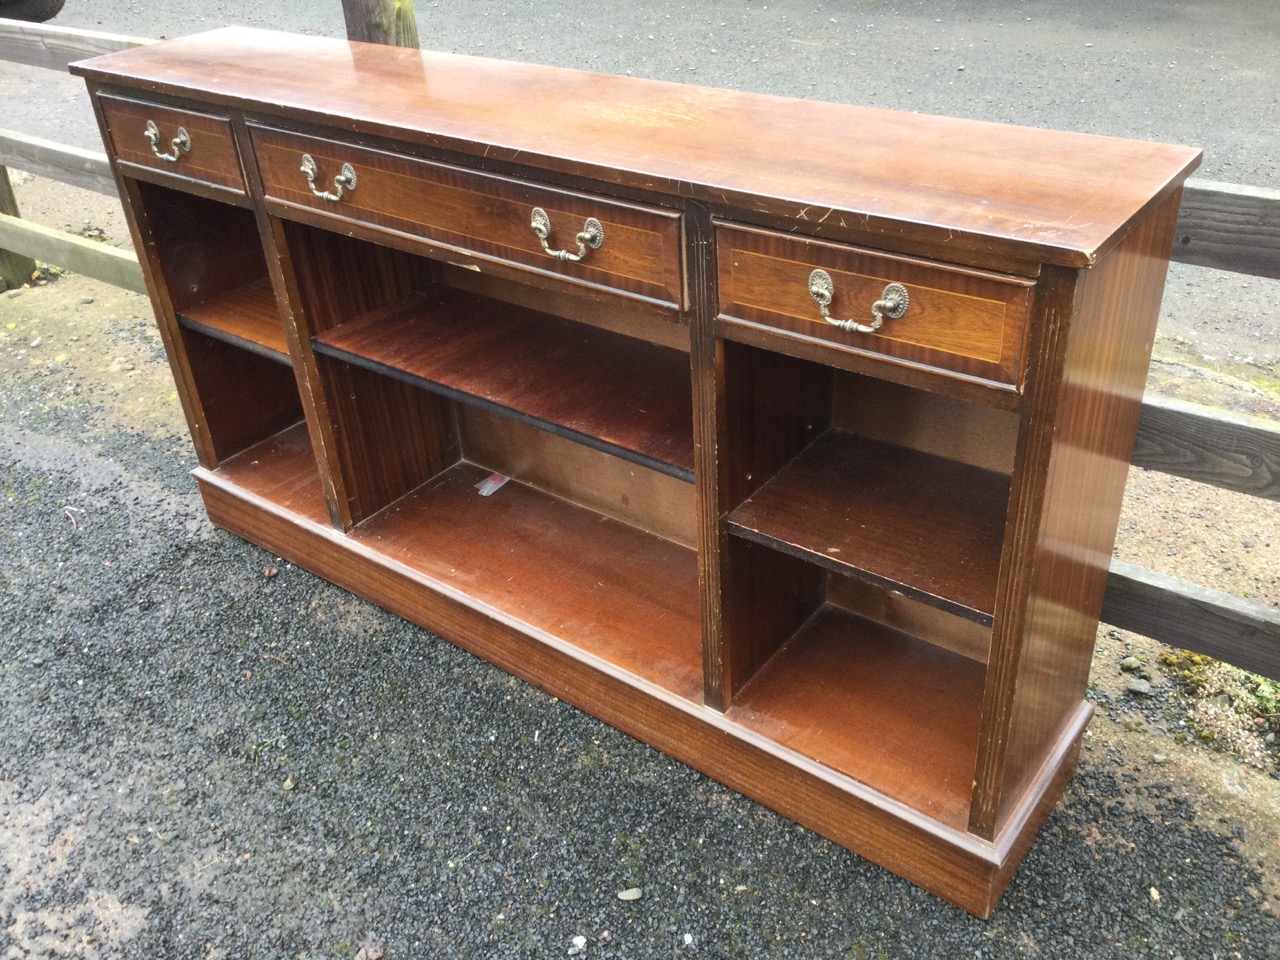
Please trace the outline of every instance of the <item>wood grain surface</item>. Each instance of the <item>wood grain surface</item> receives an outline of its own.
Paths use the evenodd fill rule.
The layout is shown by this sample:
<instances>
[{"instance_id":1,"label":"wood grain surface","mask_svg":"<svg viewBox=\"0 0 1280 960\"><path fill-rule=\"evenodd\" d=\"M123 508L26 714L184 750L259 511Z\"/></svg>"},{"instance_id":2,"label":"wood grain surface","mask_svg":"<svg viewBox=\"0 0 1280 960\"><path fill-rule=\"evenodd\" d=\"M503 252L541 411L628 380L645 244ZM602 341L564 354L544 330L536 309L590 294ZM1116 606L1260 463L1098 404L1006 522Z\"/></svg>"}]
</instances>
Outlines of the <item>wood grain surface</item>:
<instances>
[{"instance_id":1,"label":"wood grain surface","mask_svg":"<svg viewBox=\"0 0 1280 960\"><path fill-rule=\"evenodd\" d=\"M264 277L211 299L185 307L179 317L179 322L200 332L284 363L290 363L289 351L270 278Z\"/></svg>"},{"instance_id":2,"label":"wood grain surface","mask_svg":"<svg viewBox=\"0 0 1280 960\"><path fill-rule=\"evenodd\" d=\"M244 184L239 157L228 119L199 112L128 99L103 96L100 100L106 118L115 156L120 160L146 167L174 177L198 180L244 192ZM145 134L148 121L156 123L160 136L158 148L162 153L175 153L170 141L178 136L180 127L188 132L190 143L189 151L176 150L177 160L167 161L157 156Z\"/></svg>"},{"instance_id":3,"label":"wood grain surface","mask_svg":"<svg viewBox=\"0 0 1280 960\"><path fill-rule=\"evenodd\" d=\"M729 718L904 803L953 828L964 829L967 824L981 705L983 665L918 639L895 632L832 606L824 607L747 685L728 712Z\"/></svg>"},{"instance_id":4,"label":"wood grain surface","mask_svg":"<svg viewBox=\"0 0 1280 960\"><path fill-rule=\"evenodd\" d=\"M485 298L438 288L321 334L315 341L316 350L387 374L406 377L463 402L480 403L500 408L545 428L594 445L687 480L694 476L689 358L682 352Z\"/></svg>"},{"instance_id":5,"label":"wood grain surface","mask_svg":"<svg viewBox=\"0 0 1280 960\"><path fill-rule=\"evenodd\" d=\"M534 66L232 28L96 59L75 70L106 85L99 111L202 462L197 477L214 521L410 617L985 917L1068 777L1089 711L1082 698L1182 179L1200 162L1197 150L737 93ZM154 99L162 129L181 122L225 140L231 154L185 176L112 140ZM821 321L806 287L815 266L836 279L834 315L863 321L887 282L907 285L913 305L874 335L846 334ZM528 224L533 205L551 214L553 246L568 250L587 216L604 223L605 243L576 264L545 254ZM322 190L351 162L359 182L338 201L316 198L299 169L302 152L315 157ZM492 469L516 478L484 497L474 487ZM297 370L279 363L280 334Z\"/></svg>"},{"instance_id":6,"label":"wood grain surface","mask_svg":"<svg viewBox=\"0 0 1280 960\"><path fill-rule=\"evenodd\" d=\"M488 473L464 463L444 473L380 515L357 528L354 538L493 609L498 617L549 633L683 698L701 702L702 678L695 553L688 549L512 481L485 497L474 488Z\"/></svg>"},{"instance_id":7,"label":"wood grain surface","mask_svg":"<svg viewBox=\"0 0 1280 960\"><path fill-rule=\"evenodd\" d=\"M1280 190L1223 183L1196 178L1186 184L1172 247L1172 260L1263 277L1280 278Z\"/></svg>"},{"instance_id":8,"label":"wood grain surface","mask_svg":"<svg viewBox=\"0 0 1280 960\"><path fill-rule=\"evenodd\" d=\"M201 406L216 460L219 464L301 420L303 415L295 378L288 366L186 328L180 330L182 347L189 361L197 399Z\"/></svg>"},{"instance_id":9,"label":"wood grain surface","mask_svg":"<svg viewBox=\"0 0 1280 960\"><path fill-rule=\"evenodd\" d=\"M1009 491L1007 476L831 429L730 515L730 532L796 555L840 573L859 577L979 623L991 624Z\"/></svg>"},{"instance_id":10,"label":"wood grain surface","mask_svg":"<svg viewBox=\"0 0 1280 960\"><path fill-rule=\"evenodd\" d=\"M310 522L203 469L196 472L211 519L222 528L264 544L265 548L436 632L502 668L533 683L799 822L983 918L988 916L1053 804L1047 799L1017 832L990 844L947 826L729 720L724 714L645 682L554 637L476 606L463 594L353 538ZM1058 797L1071 763L1051 762L1045 797Z\"/></svg>"},{"instance_id":11,"label":"wood grain surface","mask_svg":"<svg viewBox=\"0 0 1280 960\"><path fill-rule=\"evenodd\" d=\"M960 263L1014 243L1025 258L1085 267L1112 245L1153 198L1171 191L1199 163L1200 151L1181 147L758 95L577 71L234 27L194 35L74 65L74 73L179 95L194 93L211 102L297 117L344 130L366 129L420 145L599 179L604 182L784 216L815 236L879 237L879 246L955 252L947 258ZM269 106L260 97L266 87L274 91Z\"/></svg>"},{"instance_id":12,"label":"wood grain surface","mask_svg":"<svg viewBox=\"0 0 1280 960\"><path fill-rule=\"evenodd\" d=\"M318 524L327 523L328 515L312 445L305 423L299 422L228 459L218 466L216 474L223 480L255 496L276 504L282 509Z\"/></svg>"},{"instance_id":13,"label":"wood grain surface","mask_svg":"<svg viewBox=\"0 0 1280 960\"><path fill-rule=\"evenodd\" d=\"M1280 500L1280 425L1274 421L1245 416L1146 394L1142 407L1132 461L1133 465L1272 500Z\"/></svg>"},{"instance_id":14,"label":"wood grain surface","mask_svg":"<svg viewBox=\"0 0 1280 960\"><path fill-rule=\"evenodd\" d=\"M255 125L250 127L254 152L262 175L266 196L273 201L318 211L334 217L364 221L464 252L510 262L575 281L611 288L678 307L683 306L679 212L613 200L470 171L457 167ZM577 251L576 236L590 217L602 223L603 239L598 249L587 248L581 262L562 261L545 252L530 225L533 208L543 208L552 224L548 244L555 250ZM302 155L312 156L318 167L315 188L336 195L332 180L350 162L357 175L357 187L344 190L341 200L318 198L299 169Z\"/></svg>"},{"instance_id":15,"label":"wood grain surface","mask_svg":"<svg viewBox=\"0 0 1280 960\"><path fill-rule=\"evenodd\" d=\"M719 223L716 232L720 315L728 320L739 319L770 325L810 338L828 341L856 350L898 358L1007 384L1020 382L1027 315L1034 285L1023 279L970 271L767 231L745 229ZM903 285L910 295L906 314L897 319L887 318L875 333L846 332L824 320L808 291L809 276L817 268L825 269L834 282L834 296L829 311L834 318L870 325L873 320L871 308L891 282Z\"/></svg>"}]
</instances>

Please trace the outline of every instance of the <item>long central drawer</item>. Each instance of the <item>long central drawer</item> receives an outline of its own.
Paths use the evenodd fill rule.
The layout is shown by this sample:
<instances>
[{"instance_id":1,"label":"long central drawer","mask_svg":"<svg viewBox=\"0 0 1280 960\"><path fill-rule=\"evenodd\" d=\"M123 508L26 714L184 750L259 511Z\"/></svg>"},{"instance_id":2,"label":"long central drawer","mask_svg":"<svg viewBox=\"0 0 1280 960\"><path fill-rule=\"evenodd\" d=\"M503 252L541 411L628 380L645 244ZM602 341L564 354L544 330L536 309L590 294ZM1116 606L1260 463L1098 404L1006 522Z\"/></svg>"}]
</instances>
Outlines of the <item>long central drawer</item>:
<instances>
[{"instance_id":1,"label":"long central drawer","mask_svg":"<svg viewBox=\"0 0 1280 960\"><path fill-rule=\"evenodd\" d=\"M684 305L681 256L681 220L679 212L543 186L402 155L251 124L250 131L267 198L275 212L288 216L290 208L306 208L334 218L351 220L427 240L434 245L654 301L682 309ZM546 249L532 226L536 208L545 213L547 248L578 256L579 260L561 258ZM579 244L579 236L592 218L599 224L600 244Z\"/></svg>"}]
</instances>

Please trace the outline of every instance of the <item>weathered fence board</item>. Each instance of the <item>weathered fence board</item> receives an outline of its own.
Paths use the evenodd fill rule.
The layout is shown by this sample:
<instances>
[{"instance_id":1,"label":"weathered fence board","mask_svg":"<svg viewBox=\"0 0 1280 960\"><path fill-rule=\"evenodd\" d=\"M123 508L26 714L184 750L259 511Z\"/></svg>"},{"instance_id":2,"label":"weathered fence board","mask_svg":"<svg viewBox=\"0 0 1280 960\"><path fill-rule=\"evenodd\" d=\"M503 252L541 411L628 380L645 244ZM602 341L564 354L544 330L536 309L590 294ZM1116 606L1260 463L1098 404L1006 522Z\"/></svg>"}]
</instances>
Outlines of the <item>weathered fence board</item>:
<instances>
[{"instance_id":1,"label":"weathered fence board","mask_svg":"<svg viewBox=\"0 0 1280 960\"><path fill-rule=\"evenodd\" d=\"M106 155L99 151L86 150L0 128L0 166L12 167L35 175L112 196L118 196L116 186Z\"/></svg>"},{"instance_id":2,"label":"weathered fence board","mask_svg":"<svg viewBox=\"0 0 1280 960\"><path fill-rule=\"evenodd\" d=\"M1103 622L1156 639L1160 642L1221 659L1252 672L1280 680L1280 609L1211 589L1113 559L1102 612Z\"/></svg>"},{"instance_id":3,"label":"weathered fence board","mask_svg":"<svg viewBox=\"0 0 1280 960\"><path fill-rule=\"evenodd\" d=\"M1280 190L1251 187L1194 179L1185 186L1171 257L1180 262L1263 277L1280 278Z\"/></svg>"},{"instance_id":4,"label":"weathered fence board","mask_svg":"<svg viewBox=\"0 0 1280 960\"><path fill-rule=\"evenodd\" d=\"M146 292L137 258L133 253L4 214L0 214L0 249L15 251L119 287L139 292Z\"/></svg>"},{"instance_id":5,"label":"weathered fence board","mask_svg":"<svg viewBox=\"0 0 1280 960\"><path fill-rule=\"evenodd\" d=\"M1280 423L1205 408L1175 400L1148 395L1144 399L1132 463L1137 466L1272 500L1280 500Z\"/></svg>"},{"instance_id":6,"label":"weathered fence board","mask_svg":"<svg viewBox=\"0 0 1280 960\"><path fill-rule=\"evenodd\" d=\"M12 20L0 19L0 60L4 60L63 71L70 62L127 48L156 42L149 39L85 30L58 27Z\"/></svg>"}]
</instances>

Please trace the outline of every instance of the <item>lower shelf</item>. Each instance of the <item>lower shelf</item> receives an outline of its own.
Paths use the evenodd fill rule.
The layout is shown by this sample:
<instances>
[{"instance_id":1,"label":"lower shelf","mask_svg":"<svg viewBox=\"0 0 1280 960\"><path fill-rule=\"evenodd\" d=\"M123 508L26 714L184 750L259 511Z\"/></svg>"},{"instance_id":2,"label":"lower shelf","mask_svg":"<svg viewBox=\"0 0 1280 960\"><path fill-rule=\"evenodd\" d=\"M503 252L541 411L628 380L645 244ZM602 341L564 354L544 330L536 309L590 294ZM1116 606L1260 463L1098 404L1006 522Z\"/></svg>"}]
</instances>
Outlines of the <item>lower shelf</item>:
<instances>
[{"instance_id":1,"label":"lower shelf","mask_svg":"<svg viewBox=\"0 0 1280 960\"><path fill-rule=\"evenodd\" d=\"M221 463L214 474L222 480L313 523L323 524L328 522L328 513L313 450L305 422L299 422Z\"/></svg>"},{"instance_id":2,"label":"lower shelf","mask_svg":"<svg viewBox=\"0 0 1280 960\"><path fill-rule=\"evenodd\" d=\"M489 472L465 462L454 467L358 526L351 538L513 620L568 643L687 700L701 702L703 685L696 552L511 480L487 497L474 488Z\"/></svg>"},{"instance_id":3,"label":"lower shelf","mask_svg":"<svg viewBox=\"0 0 1280 960\"><path fill-rule=\"evenodd\" d=\"M959 831L967 828L983 697L984 665L916 638L886 628L830 604L819 610L761 669L743 689L727 715L736 722L845 775L861 781Z\"/></svg>"},{"instance_id":4,"label":"lower shelf","mask_svg":"<svg viewBox=\"0 0 1280 960\"><path fill-rule=\"evenodd\" d=\"M982 665L869 623L839 608L824 607L762 668L727 714L703 705L696 561L693 551L511 481L489 498L472 488L486 472L464 462L346 534L327 523L317 470L301 423L224 462L218 469L194 471L213 522L464 647L980 917L988 917L1074 768L1080 738L1091 711L1084 704L1000 833L990 842L966 832L963 822L972 770ZM912 785L918 777L928 784L923 791L943 800L931 806ZM875 768L875 788L855 777Z\"/></svg>"}]
</instances>

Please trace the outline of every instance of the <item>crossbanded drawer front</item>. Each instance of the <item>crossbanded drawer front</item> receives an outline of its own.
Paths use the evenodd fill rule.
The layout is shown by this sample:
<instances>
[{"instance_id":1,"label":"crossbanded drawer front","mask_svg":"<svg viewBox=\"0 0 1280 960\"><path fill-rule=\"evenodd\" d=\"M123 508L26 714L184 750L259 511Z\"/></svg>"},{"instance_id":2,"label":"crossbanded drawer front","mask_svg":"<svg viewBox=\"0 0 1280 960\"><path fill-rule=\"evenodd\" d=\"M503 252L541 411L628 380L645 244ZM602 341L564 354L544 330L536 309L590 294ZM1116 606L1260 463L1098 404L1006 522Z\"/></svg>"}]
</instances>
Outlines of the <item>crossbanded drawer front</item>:
<instances>
[{"instance_id":1,"label":"crossbanded drawer front","mask_svg":"<svg viewBox=\"0 0 1280 960\"><path fill-rule=\"evenodd\" d=\"M681 256L681 221L679 212L543 186L391 153L254 125L250 132L268 200L417 237L443 247L639 297L682 309L684 304ZM532 225L535 209L543 211L548 252ZM599 242L579 242L594 219ZM555 250L572 256L557 258ZM311 177L302 168L309 163Z\"/></svg>"},{"instance_id":2,"label":"crossbanded drawer front","mask_svg":"<svg viewBox=\"0 0 1280 960\"><path fill-rule=\"evenodd\" d=\"M244 178L229 119L205 113L112 96L101 96L100 100L115 156L121 161L171 175L176 179L190 179L244 193Z\"/></svg>"},{"instance_id":3,"label":"crossbanded drawer front","mask_svg":"<svg viewBox=\"0 0 1280 960\"><path fill-rule=\"evenodd\" d=\"M829 342L842 348L1015 387L1020 386L1028 316L1035 283L1030 280L893 255L754 228L719 222L715 227L720 321L768 326L796 336ZM810 288L815 283L828 285L826 312L839 326L823 317L823 306ZM815 271L826 276L815 280Z\"/></svg>"}]
</instances>

